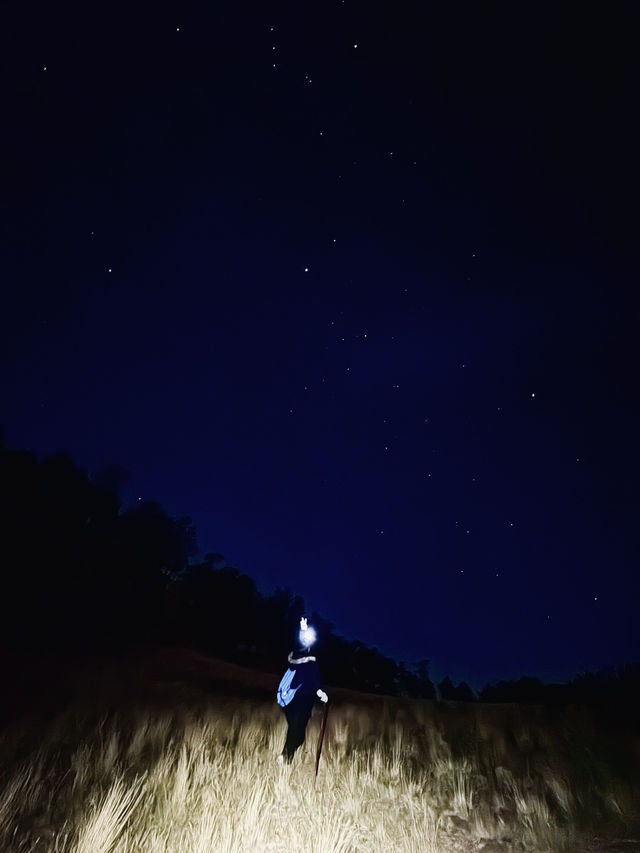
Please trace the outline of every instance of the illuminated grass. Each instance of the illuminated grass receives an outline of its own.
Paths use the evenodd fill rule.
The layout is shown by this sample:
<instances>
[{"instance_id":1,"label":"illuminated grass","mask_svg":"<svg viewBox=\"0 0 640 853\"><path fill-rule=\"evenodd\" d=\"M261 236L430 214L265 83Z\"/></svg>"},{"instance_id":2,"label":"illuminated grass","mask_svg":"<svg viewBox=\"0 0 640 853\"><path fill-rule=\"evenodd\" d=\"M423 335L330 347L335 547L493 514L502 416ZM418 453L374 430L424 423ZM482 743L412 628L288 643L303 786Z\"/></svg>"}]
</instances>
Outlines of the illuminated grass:
<instances>
[{"instance_id":1,"label":"illuminated grass","mask_svg":"<svg viewBox=\"0 0 640 853\"><path fill-rule=\"evenodd\" d=\"M553 766L553 752L528 753L506 743L503 731L478 718L474 723L474 734L461 755L432 709L415 702L410 711L395 714L383 702L371 710L346 706L331 710L316 791L313 787L314 749L320 721L315 716L309 726L306 745L291 766L278 766L275 760L284 740L285 722L278 707L243 703L211 710L160 712L130 711L108 720L78 721L71 712L56 720L34 748L32 731L8 731L0 748L6 771L0 792L0 849L5 853L213 853L378 853L445 853L449 851L502 850L561 851L573 840L575 795L559 768ZM521 730L521 738L531 737L531 730ZM621 810L619 791L614 808Z\"/></svg>"}]
</instances>

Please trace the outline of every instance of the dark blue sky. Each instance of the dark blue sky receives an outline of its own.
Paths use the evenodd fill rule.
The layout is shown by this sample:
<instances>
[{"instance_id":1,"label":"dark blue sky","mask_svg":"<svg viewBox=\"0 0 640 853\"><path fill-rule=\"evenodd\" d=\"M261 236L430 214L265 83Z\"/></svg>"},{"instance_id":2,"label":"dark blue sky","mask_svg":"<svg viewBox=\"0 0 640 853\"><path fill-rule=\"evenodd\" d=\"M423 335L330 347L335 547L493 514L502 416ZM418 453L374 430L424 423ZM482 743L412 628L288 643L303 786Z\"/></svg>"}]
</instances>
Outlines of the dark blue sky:
<instances>
[{"instance_id":1,"label":"dark blue sky","mask_svg":"<svg viewBox=\"0 0 640 853\"><path fill-rule=\"evenodd\" d=\"M5 136L3 361L3 425L8 443L46 453L63 450L91 469L116 461L132 473L125 499L157 499L172 513L193 516L202 553L218 550L267 591L288 584L343 632L408 661L430 657L433 674L475 683L527 673L562 679L580 670L638 659L638 377L636 288L637 140L633 128L636 64L630 5L569 4L560 11L534 7L347 2L206 4L60 9L12 4L3 35L11 72Z\"/></svg>"}]
</instances>

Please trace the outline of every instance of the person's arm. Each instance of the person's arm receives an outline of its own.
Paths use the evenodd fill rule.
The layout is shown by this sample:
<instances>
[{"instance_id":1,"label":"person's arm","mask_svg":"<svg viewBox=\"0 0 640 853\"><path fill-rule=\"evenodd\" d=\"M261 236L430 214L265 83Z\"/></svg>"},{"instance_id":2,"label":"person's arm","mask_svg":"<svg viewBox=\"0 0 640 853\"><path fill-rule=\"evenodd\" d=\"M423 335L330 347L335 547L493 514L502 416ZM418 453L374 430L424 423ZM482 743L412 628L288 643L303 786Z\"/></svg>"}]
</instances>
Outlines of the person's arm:
<instances>
[{"instance_id":1,"label":"person's arm","mask_svg":"<svg viewBox=\"0 0 640 853\"><path fill-rule=\"evenodd\" d=\"M315 695L324 703L328 702L328 697L326 693L322 688L321 684L320 673L318 665L314 662L313 666L314 666L313 674L314 682L314 687L316 688Z\"/></svg>"}]
</instances>

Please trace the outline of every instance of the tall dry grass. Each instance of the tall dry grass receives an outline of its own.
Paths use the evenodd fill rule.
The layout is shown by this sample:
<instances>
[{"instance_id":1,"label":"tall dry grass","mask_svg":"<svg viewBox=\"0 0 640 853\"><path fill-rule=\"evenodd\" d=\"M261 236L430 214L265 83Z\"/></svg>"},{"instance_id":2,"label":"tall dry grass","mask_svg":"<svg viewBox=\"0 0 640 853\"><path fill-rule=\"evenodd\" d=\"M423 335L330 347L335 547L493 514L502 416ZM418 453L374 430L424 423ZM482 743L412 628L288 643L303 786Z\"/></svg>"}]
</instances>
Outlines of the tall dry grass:
<instances>
[{"instance_id":1,"label":"tall dry grass","mask_svg":"<svg viewBox=\"0 0 640 853\"><path fill-rule=\"evenodd\" d=\"M285 735L285 721L277 706L245 702L158 711L132 709L93 720L71 708L38 732L23 723L5 732L0 743L0 852L5 853L213 853L378 853L445 853L449 851L562 851L575 843L582 808L601 808L622 815L631 810L635 792L611 774L601 792L590 792L575 778L566 748L572 735L521 720L517 714L497 722L478 708L470 716L419 703L393 704L383 701L369 709L347 705L331 709L317 785L313 787L314 753L320 718L310 721L306 743L290 767L276 763Z\"/></svg>"}]
</instances>

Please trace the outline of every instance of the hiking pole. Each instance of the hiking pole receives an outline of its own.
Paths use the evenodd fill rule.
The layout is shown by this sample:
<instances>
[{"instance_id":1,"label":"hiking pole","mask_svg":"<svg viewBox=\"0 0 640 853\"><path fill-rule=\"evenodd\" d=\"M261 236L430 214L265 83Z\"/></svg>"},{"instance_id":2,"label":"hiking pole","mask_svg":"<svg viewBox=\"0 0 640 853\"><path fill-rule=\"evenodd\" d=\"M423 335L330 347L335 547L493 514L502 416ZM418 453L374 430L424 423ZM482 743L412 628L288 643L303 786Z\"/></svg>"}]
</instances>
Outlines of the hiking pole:
<instances>
[{"instance_id":1,"label":"hiking pole","mask_svg":"<svg viewBox=\"0 0 640 853\"><path fill-rule=\"evenodd\" d=\"M328 700L324 705L323 715L321 725L316 753L316 757L314 779L314 788L315 790L319 763L322 748L328 713L328 707L329 705Z\"/></svg>"}]
</instances>

